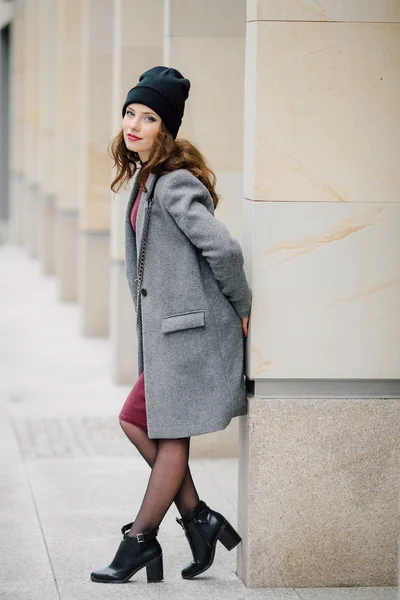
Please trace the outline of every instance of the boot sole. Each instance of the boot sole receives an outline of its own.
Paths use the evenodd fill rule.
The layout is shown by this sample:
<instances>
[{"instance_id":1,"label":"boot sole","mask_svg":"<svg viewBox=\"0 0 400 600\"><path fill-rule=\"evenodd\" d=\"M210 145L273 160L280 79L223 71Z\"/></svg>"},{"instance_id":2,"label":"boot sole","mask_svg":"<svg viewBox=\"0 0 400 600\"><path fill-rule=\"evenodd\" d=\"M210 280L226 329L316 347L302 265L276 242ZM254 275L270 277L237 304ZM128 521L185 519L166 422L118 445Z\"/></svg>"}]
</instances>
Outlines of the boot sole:
<instances>
[{"instance_id":1,"label":"boot sole","mask_svg":"<svg viewBox=\"0 0 400 600\"><path fill-rule=\"evenodd\" d=\"M236 547L242 542L241 537L239 540L232 543L228 547L225 543L221 541L220 536L224 531L226 525L231 525L226 522L221 528L218 534L212 549L211 559L207 566L200 570L195 573L188 575L182 575L182 578L186 580L193 579L206 571L211 567L214 561L217 543L219 541L226 548L230 551Z\"/></svg>"},{"instance_id":2,"label":"boot sole","mask_svg":"<svg viewBox=\"0 0 400 600\"><path fill-rule=\"evenodd\" d=\"M160 560L161 555L151 561L139 567L130 573L126 578L118 580L108 580L98 579L91 576L91 581L99 583L112 584L120 584L127 583L137 572L146 567L151 567ZM148 579L148 583L155 583L163 581L163 577L160 579Z\"/></svg>"}]
</instances>

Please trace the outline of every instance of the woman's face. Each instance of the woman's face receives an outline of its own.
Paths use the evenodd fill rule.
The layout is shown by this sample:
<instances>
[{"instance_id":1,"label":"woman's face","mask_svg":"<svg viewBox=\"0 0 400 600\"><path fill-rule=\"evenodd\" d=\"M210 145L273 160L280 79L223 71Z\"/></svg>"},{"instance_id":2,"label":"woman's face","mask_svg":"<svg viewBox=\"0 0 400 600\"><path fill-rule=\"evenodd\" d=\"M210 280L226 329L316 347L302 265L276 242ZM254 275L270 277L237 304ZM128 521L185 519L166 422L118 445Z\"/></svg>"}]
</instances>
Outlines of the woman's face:
<instances>
[{"instance_id":1,"label":"woman's face","mask_svg":"<svg viewBox=\"0 0 400 600\"><path fill-rule=\"evenodd\" d=\"M160 117L150 108L142 104L132 103L126 109L125 115L123 119L122 129L125 143L128 149L139 154L141 162L146 162L149 158L154 141L160 130L162 121Z\"/></svg>"}]
</instances>

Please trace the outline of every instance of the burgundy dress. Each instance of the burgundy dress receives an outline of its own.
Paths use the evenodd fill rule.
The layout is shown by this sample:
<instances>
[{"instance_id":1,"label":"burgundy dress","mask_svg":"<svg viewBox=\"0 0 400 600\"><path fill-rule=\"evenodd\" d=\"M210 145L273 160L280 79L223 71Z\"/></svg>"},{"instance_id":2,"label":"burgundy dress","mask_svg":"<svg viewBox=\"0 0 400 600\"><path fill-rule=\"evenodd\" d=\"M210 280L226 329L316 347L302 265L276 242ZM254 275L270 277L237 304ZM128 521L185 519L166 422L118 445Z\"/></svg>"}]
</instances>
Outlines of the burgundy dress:
<instances>
[{"instance_id":1,"label":"burgundy dress","mask_svg":"<svg viewBox=\"0 0 400 600\"><path fill-rule=\"evenodd\" d=\"M143 371L129 394L123 406L119 415L120 420L128 422L137 426L144 430L147 434L147 422L145 398L144 375ZM142 194L142 190L141 188L132 208L130 218L132 227L136 232L136 220L140 201Z\"/></svg>"}]
</instances>

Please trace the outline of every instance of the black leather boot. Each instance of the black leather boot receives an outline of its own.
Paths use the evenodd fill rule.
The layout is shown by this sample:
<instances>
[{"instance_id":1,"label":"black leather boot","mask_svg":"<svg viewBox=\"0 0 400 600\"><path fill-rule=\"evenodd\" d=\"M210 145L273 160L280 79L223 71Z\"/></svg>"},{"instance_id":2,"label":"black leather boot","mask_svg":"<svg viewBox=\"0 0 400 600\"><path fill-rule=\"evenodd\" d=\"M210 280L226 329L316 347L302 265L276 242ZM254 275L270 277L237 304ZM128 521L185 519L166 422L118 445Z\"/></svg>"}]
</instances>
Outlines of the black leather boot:
<instances>
[{"instance_id":1,"label":"black leather boot","mask_svg":"<svg viewBox=\"0 0 400 600\"><path fill-rule=\"evenodd\" d=\"M230 551L241 542L241 538L223 515L211 509L201 500L196 507L184 518L176 519L184 530L192 552L193 558L192 562L182 570L182 577L185 579L190 579L206 571L212 564L214 560L216 545L218 540Z\"/></svg>"},{"instance_id":2,"label":"black leather boot","mask_svg":"<svg viewBox=\"0 0 400 600\"><path fill-rule=\"evenodd\" d=\"M91 580L95 582L108 583L125 583L137 572L144 567L146 567L148 583L162 581L163 579L163 563L161 547L156 538L158 529L132 537L127 535L133 523L131 523L122 527L121 531L123 535L123 539L112 562L109 566L97 571L91 572Z\"/></svg>"}]
</instances>

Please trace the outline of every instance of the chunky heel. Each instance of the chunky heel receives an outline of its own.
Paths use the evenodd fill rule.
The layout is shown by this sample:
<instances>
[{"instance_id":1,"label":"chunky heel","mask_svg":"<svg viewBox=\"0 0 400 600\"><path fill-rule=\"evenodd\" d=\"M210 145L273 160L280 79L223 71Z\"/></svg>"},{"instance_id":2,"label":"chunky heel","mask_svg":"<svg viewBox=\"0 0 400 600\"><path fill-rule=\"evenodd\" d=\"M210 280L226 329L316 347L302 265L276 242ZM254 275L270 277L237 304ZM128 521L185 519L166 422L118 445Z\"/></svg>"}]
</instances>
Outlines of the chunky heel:
<instances>
[{"instance_id":1,"label":"chunky heel","mask_svg":"<svg viewBox=\"0 0 400 600\"><path fill-rule=\"evenodd\" d=\"M161 554L160 556L150 562L146 566L147 578L147 582L150 583L158 582L163 580L163 559Z\"/></svg>"},{"instance_id":2,"label":"chunky heel","mask_svg":"<svg viewBox=\"0 0 400 600\"><path fill-rule=\"evenodd\" d=\"M232 550L234 548L242 541L241 538L234 528L232 527L228 521L225 521L220 530L218 536L219 541L223 544L228 551Z\"/></svg>"},{"instance_id":3,"label":"chunky heel","mask_svg":"<svg viewBox=\"0 0 400 600\"><path fill-rule=\"evenodd\" d=\"M184 530L192 552L193 560L183 569L181 574L183 579L191 579L203 573L213 565L218 540L224 545L226 549L231 550L241 542L241 538L224 516L208 507L205 502L199 501L198 505L185 516L177 520Z\"/></svg>"},{"instance_id":4,"label":"chunky heel","mask_svg":"<svg viewBox=\"0 0 400 600\"><path fill-rule=\"evenodd\" d=\"M158 532L158 528L149 532L140 533L135 536L128 536L132 523L122 527L123 538L113 560L107 567L95 571L91 573L91 580L100 583L127 583L131 578L135 574L146 566L147 570L147 582L161 581L163 576L162 549L156 538Z\"/></svg>"}]
</instances>

